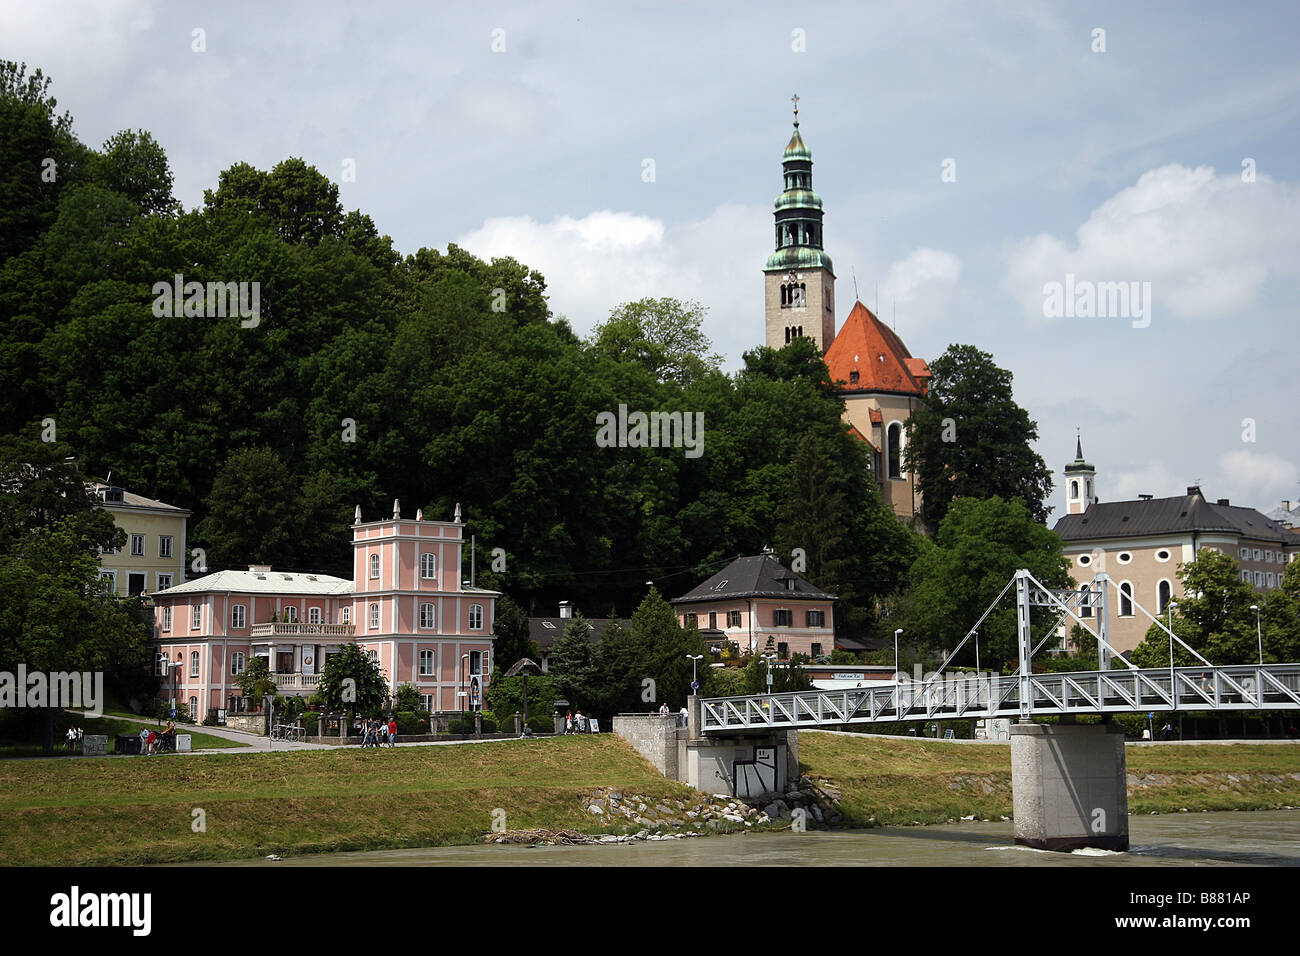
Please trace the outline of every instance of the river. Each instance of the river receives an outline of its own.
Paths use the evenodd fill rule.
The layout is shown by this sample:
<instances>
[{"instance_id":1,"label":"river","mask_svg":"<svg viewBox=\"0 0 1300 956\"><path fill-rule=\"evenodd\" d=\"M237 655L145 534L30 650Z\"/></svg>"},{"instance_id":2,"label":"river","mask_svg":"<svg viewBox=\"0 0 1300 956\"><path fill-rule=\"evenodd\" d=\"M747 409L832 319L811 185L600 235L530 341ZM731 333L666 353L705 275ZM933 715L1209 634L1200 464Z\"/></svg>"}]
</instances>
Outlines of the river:
<instances>
[{"instance_id":1,"label":"river","mask_svg":"<svg viewBox=\"0 0 1300 956\"><path fill-rule=\"evenodd\" d=\"M1300 810L1145 815L1130 818L1130 851L1125 853L1086 850L1063 853L1016 847L1011 822L973 822L942 826L888 827L880 829L762 833L627 844L541 847L482 845L307 855L276 862L259 859L200 865L243 866L651 866L822 866L826 865L985 866L1300 866Z\"/></svg>"}]
</instances>

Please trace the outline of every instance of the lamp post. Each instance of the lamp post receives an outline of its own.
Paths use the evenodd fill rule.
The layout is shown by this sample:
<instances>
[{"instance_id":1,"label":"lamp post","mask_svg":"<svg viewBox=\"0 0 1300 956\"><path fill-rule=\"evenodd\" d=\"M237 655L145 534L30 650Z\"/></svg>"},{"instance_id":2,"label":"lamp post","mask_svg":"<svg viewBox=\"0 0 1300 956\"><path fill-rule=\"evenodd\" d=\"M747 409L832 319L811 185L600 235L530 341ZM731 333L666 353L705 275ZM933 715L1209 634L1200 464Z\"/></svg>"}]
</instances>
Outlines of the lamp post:
<instances>
[{"instance_id":1,"label":"lamp post","mask_svg":"<svg viewBox=\"0 0 1300 956\"><path fill-rule=\"evenodd\" d=\"M1264 633L1259 626L1259 604L1251 604L1250 609L1255 612L1255 640L1259 641L1259 661L1261 667L1264 663Z\"/></svg>"},{"instance_id":2,"label":"lamp post","mask_svg":"<svg viewBox=\"0 0 1300 956\"><path fill-rule=\"evenodd\" d=\"M768 662L766 670L766 678L767 690L769 697L772 693L773 683L772 663L778 658L775 652L770 652L762 655Z\"/></svg>"},{"instance_id":3,"label":"lamp post","mask_svg":"<svg viewBox=\"0 0 1300 956\"><path fill-rule=\"evenodd\" d=\"M685 658L692 660L692 689L694 692L697 688L697 673L696 669L698 660L702 659L704 655L691 655L687 654Z\"/></svg>"}]
</instances>

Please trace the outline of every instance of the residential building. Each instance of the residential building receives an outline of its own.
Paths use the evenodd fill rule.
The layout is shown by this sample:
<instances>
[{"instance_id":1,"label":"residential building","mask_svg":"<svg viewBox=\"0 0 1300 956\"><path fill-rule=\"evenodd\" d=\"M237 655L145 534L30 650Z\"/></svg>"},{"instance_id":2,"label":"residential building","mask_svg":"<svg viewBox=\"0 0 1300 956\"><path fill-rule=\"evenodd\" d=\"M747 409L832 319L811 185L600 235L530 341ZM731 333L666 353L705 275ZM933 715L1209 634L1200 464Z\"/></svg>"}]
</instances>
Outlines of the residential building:
<instances>
[{"instance_id":1,"label":"residential building","mask_svg":"<svg viewBox=\"0 0 1300 956\"><path fill-rule=\"evenodd\" d=\"M530 639L538 647L540 658L537 662L543 672L548 672L552 654L555 646L563 636L565 627L573 620L574 607L568 601L560 601L559 606L559 617L532 617L528 618ZM590 627L587 635L590 643L594 644L598 643L606 629L613 623L627 623L619 619L609 618L583 618Z\"/></svg>"},{"instance_id":2,"label":"residential building","mask_svg":"<svg viewBox=\"0 0 1300 956\"><path fill-rule=\"evenodd\" d=\"M416 685L427 709L435 714L481 708L491 669L492 635L498 592L467 586L460 578L464 538L459 509L451 522L402 518L395 502L393 518L363 523L359 507L352 531L354 564L352 580L321 574L278 571L263 565L250 565L247 571L223 570L154 594L155 638L164 668L163 694L187 703L194 714L249 710L236 681L252 656L266 657L280 694L304 696L315 693L325 661L353 641L378 663L392 692L401 682Z\"/></svg>"},{"instance_id":3,"label":"residential building","mask_svg":"<svg viewBox=\"0 0 1300 956\"><path fill-rule=\"evenodd\" d=\"M1206 548L1222 551L1237 561L1242 579L1263 592L1279 586L1287 563L1300 554L1300 535L1255 509L1231 504L1228 499L1207 500L1199 486L1189 486L1183 496L1156 498L1147 494L1131 501L1101 502L1095 496L1096 469L1083 459L1080 441L1076 447L1076 458L1066 469L1067 513L1054 525L1078 585L1087 587L1095 574L1103 571L1117 584L1108 597L1111 643L1120 653L1134 649L1143 639L1152 621L1141 610L1160 616L1183 593L1177 570ZM1080 614L1085 617L1091 612L1085 607Z\"/></svg>"},{"instance_id":4,"label":"residential building","mask_svg":"<svg viewBox=\"0 0 1300 956\"><path fill-rule=\"evenodd\" d=\"M836 596L822 591L796 573L784 567L771 552L739 558L690 591L670 602L684 627L694 622L714 653L720 652L724 643L736 644L741 653L763 653L770 637L779 660L799 652L812 658L831 653L835 646L833 606Z\"/></svg>"},{"instance_id":5,"label":"residential building","mask_svg":"<svg viewBox=\"0 0 1300 956\"><path fill-rule=\"evenodd\" d=\"M151 594L185 582L186 536L190 511L128 491L119 486L97 481L89 484L101 502L101 506L112 515L116 525L128 534L123 548L101 553L101 576L114 593L120 596Z\"/></svg>"}]
</instances>

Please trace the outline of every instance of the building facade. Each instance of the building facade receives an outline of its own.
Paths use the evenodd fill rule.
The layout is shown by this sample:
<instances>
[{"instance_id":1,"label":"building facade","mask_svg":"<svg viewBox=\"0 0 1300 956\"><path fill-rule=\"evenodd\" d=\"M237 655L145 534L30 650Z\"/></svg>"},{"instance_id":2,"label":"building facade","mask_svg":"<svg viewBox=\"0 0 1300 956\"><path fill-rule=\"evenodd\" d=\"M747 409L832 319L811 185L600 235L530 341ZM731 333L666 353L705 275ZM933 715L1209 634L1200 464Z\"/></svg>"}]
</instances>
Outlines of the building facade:
<instances>
[{"instance_id":1,"label":"building facade","mask_svg":"<svg viewBox=\"0 0 1300 956\"><path fill-rule=\"evenodd\" d=\"M151 594L185 582L186 532L190 511L132 493L121 487L102 482L92 482L90 487L100 500L102 508L111 514L116 525L128 534L124 547L114 551L101 551L100 574L106 586L119 596Z\"/></svg>"},{"instance_id":2,"label":"building facade","mask_svg":"<svg viewBox=\"0 0 1300 956\"><path fill-rule=\"evenodd\" d=\"M739 558L686 594L670 601L683 627L695 623L712 650L719 653L724 643L735 644L742 653L763 653L770 638L778 658L787 661L794 652L814 658L831 653L835 647L833 605L836 597L820 590L805 579L784 567L771 552Z\"/></svg>"},{"instance_id":3,"label":"building facade","mask_svg":"<svg viewBox=\"0 0 1300 956\"><path fill-rule=\"evenodd\" d=\"M1177 570L1204 549L1216 549L1237 560L1242 579L1262 592L1279 586L1287 563L1300 554L1300 535L1255 509L1232 505L1228 499L1207 500L1198 486L1189 486L1183 496L1161 498L1145 495L1130 501L1100 502L1095 495L1096 469L1084 460L1079 442L1075 459L1066 469L1067 513L1054 525L1076 583L1086 587L1096 574L1104 571L1118 586L1109 596L1110 643L1122 653L1133 649L1143 640L1152 621L1140 610L1163 616L1170 601L1177 601L1183 593ZM1089 609L1083 608L1080 616L1089 617Z\"/></svg>"},{"instance_id":4,"label":"building facade","mask_svg":"<svg viewBox=\"0 0 1300 956\"><path fill-rule=\"evenodd\" d=\"M325 661L354 641L379 665L392 693L401 682L415 685L431 713L480 709L490 673L496 592L467 586L460 579L464 527L458 516L449 522L402 518L396 506L393 518L362 523L359 510L353 528L353 580L318 574L276 571L268 566L250 566L247 571L223 570L154 594L155 639L164 676L162 693L188 705L192 714L247 710L252 703L243 701L237 679L253 656L265 656L280 694L306 696L315 693Z\"/></svg>"},{"instance_id":5,"label":"building facade","mask_svg":"<svg viewBox=\"0 0 1300 956\"><path fill-rule=\"evenodd\" d=\"M913 357L897 334L857 300L837 334L835 316L835 278L832 262L824 247L822 199L812 190L812 157L800 133L796 105L793 134L782 156L784 189L775 202L776 248L764 264L765 345L778 350L798 338L811 338L823 354L839 396L845 400L845 420L855 436L869 446L871 466L882 495L900 518L912 519L920 508L920 494L915 475L905 465L906 424L919 400L926 394L931 374L924 360Z\"/></svg>"}]
</instances>

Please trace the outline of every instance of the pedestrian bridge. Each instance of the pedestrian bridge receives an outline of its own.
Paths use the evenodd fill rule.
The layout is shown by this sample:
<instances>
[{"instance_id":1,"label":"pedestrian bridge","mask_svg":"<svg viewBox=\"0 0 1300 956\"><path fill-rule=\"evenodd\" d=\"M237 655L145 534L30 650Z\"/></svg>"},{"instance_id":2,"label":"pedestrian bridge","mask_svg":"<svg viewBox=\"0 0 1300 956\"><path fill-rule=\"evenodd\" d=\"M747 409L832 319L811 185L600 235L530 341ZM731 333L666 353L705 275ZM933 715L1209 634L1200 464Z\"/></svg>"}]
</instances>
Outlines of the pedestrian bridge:
<instances>
[{"instance_id":1,"label":"pedestrian bridge","mask_svg":"<svg viewBox=\"0 0 1300 956\"><path fill-rule=\"evenodd\" d=\"M841 725L953 719L976 719L1186 710L1193 711L1300 710L1300 664L1218 666L1167 668L1070 672L1001 677L994 675L949 675L947 679L832 691L810 691L701 700L701 731L707 734L743 733L758 730L830 727Z\"/></svg>"}]
</instances>

